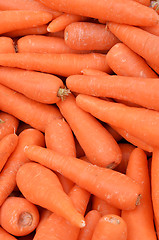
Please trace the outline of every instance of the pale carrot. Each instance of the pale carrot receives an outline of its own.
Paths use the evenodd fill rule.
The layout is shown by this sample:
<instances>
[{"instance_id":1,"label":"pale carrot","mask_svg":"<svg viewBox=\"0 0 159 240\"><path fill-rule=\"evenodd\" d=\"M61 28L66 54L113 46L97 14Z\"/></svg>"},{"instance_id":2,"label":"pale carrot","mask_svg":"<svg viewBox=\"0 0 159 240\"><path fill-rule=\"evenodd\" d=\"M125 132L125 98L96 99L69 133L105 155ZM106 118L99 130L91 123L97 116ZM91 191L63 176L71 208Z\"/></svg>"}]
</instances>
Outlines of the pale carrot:
<instances>
[{"instance_id":1,"label":"pale carrot","mask_svg":"<svg viewBox=\"0 0 159 240\"><path fill-rule=\"evenodd\" d=\"M12 39L8 37L0 37L0 53L15 53L15 51L14 44Z\"/></svg>"},{"instance_id":2,"label":"pale carrot","mask_svg":"<svg viewBox=\"0 0 159 240\"><path fill-rule=\"evenodd\" d=\"M11 235L1 227L0 228L0 238L4 240L16 240L16 238L15 237Z\"/></svg>"}]
</instances>

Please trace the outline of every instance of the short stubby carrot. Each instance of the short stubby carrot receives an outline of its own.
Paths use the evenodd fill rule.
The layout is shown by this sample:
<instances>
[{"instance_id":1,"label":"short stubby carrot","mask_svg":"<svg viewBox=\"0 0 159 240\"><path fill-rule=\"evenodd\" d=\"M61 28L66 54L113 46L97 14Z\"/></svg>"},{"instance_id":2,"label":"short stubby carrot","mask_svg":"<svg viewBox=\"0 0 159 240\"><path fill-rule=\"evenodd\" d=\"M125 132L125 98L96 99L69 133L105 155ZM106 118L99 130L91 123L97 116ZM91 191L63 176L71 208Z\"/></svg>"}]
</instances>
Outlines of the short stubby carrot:
<instances>
[{"instance_id":1,"label":"short stubby carrot","mask_svg":"<svg viewBox=\"0 0 159 240\"><path fill-rule=\"evenodd\" d=\"M117 43L120 41L107 29L105 29L105 25L92 23L88 22L75 22L71 24L70 24L65 28L64 37L66 43L70 48L78 50L108 50Z\"/></svg>"},{"instance_id":2,"label":"short stubby carrot","mask_svg":"<svg viewBox=\"0 0 159 240\"><path fill-rule=\"evenodd\" d=\"M37 207L26 199L22 197L8 197L2 205L0 209L0 219L1 225L6 231L15 236L23 236L28 234L35 230L39 222L39 213Z\"/></svg>"},{"instance_id":3,"label":"short stubby carrot","mask_svg":"<svg viewBox=\"0 0 159 240\"><path fill-rule=\"evenodd\" d=\"M4 240L16 240L16 238L10 234L1 227L0 228L0 238Z\"/></svg>"},{"instance_id":4,"label":"short stubby carrot","mask_svg":"<svg viewBox=\"0 0 159 240\"><path fill-rule=\"evenodd\" d=\"M67 194L63 190L59 180L55 173L49 169L37 163L30 162L32 163L27 163L20 167L17 173L16 178L17 185L22 193L25 197L27 199L33 203L42 207L46 208L51 211L63 217L69 221L74 225L80 228L84 227L85 225L84 217L76 210L71 200Z\"/></svg>"},{"instance_id":5,"label":"short stubby carrot","mask_svg":"<svg viewBox=\"0 0 159 240\"><path fill-rule=\"evenodd\" d=\"M0 37L0 53L15 53L14 43L12 39L9 37Z\"/></svg>"}]
</instances>

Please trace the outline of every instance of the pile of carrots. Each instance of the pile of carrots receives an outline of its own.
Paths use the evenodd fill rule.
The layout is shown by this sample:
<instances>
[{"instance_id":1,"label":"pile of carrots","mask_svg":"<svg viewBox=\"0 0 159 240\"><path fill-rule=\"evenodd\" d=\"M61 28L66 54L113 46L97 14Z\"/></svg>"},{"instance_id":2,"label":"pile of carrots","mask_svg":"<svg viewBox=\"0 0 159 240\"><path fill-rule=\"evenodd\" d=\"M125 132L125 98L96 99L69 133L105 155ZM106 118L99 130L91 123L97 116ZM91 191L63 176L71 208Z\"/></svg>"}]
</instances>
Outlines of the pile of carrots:
<instances>
[{"instance_id":1,"label":"pile of carrots","mask_svg":"<svg viewBox=\"0 0 159 240\"><path fill-rule=\"evenodd\" d=\"M5 240L122 240L159 240L159 79L159 1L141 0L101 0L95 1L73 0L0 0L0 133L0 239Z\"/></svg>"}]
</instances>

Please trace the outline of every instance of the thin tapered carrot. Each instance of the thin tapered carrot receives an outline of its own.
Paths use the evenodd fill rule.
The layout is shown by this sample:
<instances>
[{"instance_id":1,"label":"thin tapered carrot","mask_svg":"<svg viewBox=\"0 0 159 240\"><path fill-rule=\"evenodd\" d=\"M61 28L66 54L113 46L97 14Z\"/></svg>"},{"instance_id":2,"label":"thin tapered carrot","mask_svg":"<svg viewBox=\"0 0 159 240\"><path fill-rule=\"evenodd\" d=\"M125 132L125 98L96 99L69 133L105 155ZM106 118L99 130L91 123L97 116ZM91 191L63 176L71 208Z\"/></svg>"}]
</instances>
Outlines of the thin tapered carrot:
<instances>
[{"instance_id":1,"label":"thin tapered carrot","mask_svg":"<svg viewBox=\"0 0 159 240\"><path fill-rule=\"evenodd\" d=\"M44 138L43 134L39 131L34 129L26 129L28 130L24 130L19 136L19 140L15 150L9 158L3 169L0 174L0 205L2 205L5 200L14 189L16 185L16 176L17 172L21 165L22 165L26 162L28 162L28 160L24 154L24 147L29 144L36 144L42 146L44 146Z\"/></svg>"},{"instance_id":2,"label":"thin tapered carrot","mask_svg":"<svg viewBox=\"0 0 159 240\"><path fill-rule=\"evenodd\" d=\"M11 235L1 227L0 228L0 238L4 240L16 240L16 238L15 237Z\"/></svg>"},{"instance_id":3,"label":"thin tapered carrot","mask_svg":"<svg viewBox=\"0 0 159 240\"><path fill-rule=\"evenodd\" d=\"M125 100L142 106L150 109L159 110L159 94L158 96L159 88L159 82L157 77L155 78L130 77L124 76L113 75L101 76L95 76L74 75L67 77L66 84L71 91L90 95L100 97L116 98L121 100Z\"/></svg>"},{"instance_id":4,"label":"thin tapered carrot","mask_svg":"<svg viewBox=\"0 0 159 240\"><path fill-rule=\"evenodd\" d=\"M105 28L105 25L87 22L81 22L83 21L79 22L75 22L71 24L70 24L65 28L64 37L66 44L71 48L77 50L108 50L112 47L117 43L120 41L109 31L109 30Z\"/></svg>"},{"instance_id":5,"label":"thin tapered carrot","mask_svg":"<svg viewBox=\"0 0 159 240\"><path fill-rule=\"evenodd\" d=\"M1 141L3 137L4 139L4 137L9 134L16 133L19 123L19 120L13 116L9 114L4 112L0 112L0 139Z\"/></svg>"},{"instance_id":6,"label":"thin tapered carrot","mask_svg":"<svg viewBox=\"0 0 159 240\"><path fill-rule=\"evenodd\" d=\"M144 59L143 59L129 48L124 44L122 43L118 43L110 49L106 56L107 62L110 67L116 74L121 76L136 77L152 78L156 78L158 77L155 73L147 64Z\"/></svg>"},{"instance_id":7,"label":"thin tapered carrot","mask_svg":"<svg viewBox=\"0 0 159 240\"><path fill-rule=\"evenodd\" d=\"M119 240L127 240L127 226L124 220L120 217L116 215L110 214L111 215L106 215L101 218L98 222L94 230L93 236L91 240L101 240L105 239L114 240L118 239Z\"/></svg>"},{"instance_id":8,"label":"thin tapered carrot","mask_svg":"<svg viewBox=\"0 0 159 240\"><path fill-rule=\"evenodd\" d=\"M159 36L159 22L157 25L149 27L141 27L142 29L154 35Z\"/></svg>"},{"instance_id":9,"label":"thin tapered carrot","mask_svg":"<svg viewBox=\"0 0 159 240\"><path fill-rule=\"evenodd\" d=\"M44 132L45 130L46 125L50 122L55 118L60 118L62 117L60 113L57 108L53 105L49 105L37 102L28 98L23 95L12 90L2 85L0 85L0 92L1 96L0 105L0 109L16 117L26 123L39 130Z\"/></svg>"},{"instance_id":10,"label":"thin tapered carrot","mask_svg":"<svg viewBox=\"0 0 159 240\"><path fill-rule=\"evenodd\" d=\"M15 51L14 44L12 39L8 37L0 37L0 53L15 53Z\"/></svg>"},{"instance_id":11,"label":"thin tapered carrot","mask_svg":"<svg viewBox=\"0 0 159 240\"><path fill-rule=\"evenodd\" d=\"M143 150L137 148L135 149L134 149L130 156L127 169L126 174L137 182L142 186L142 201L140 205L133 211L122 211L122 217L126 223L127 224L128 232L128 239L132 240L134 239L138 239L153 240L157 239L154 227L153 218L153 212L151 199L150 186L147 158L146 155ZM140 225L140 229L139 231L139 227Z\"/></svg>"},{"instance_id":12,"label":"thin tapered carrot","mask_svg":"<svg viewBox=\"0 0 159 240\"><path fill-rule=\"evenodd\" d=\"M53 20L49 23L48 28L47 27L48 32L58 32L63 30L70 24L74 22L81 22L87 20L87 18L82 16L70 14L64 13L63 14Z\"/></svg>"},{"instance_id":13,"label":"thin tapered carrot","mask_svg":"<svg viewBox=\"0 0 159 240\"><path fill-rule=\"evenodd\" d=\"M42 239L49 240L62 240L68 238L66 239L73 240L77 240L78 235L80 230L79 228L73 225L68 221L58 215L54 213L52 213L41 226L37 231L35 235L34 240L44 240ZM83 216L85 212L88 204L90 195L89 192L88 192L81 188L76 185L72 188L72 189L69 194L69 196L78 212L80 212Z\"/></svg>"},{"instance_id":14,"label":"thin tapered carrot","mask_svg":"<svg viewBox=\"0 0 159 240\"><path fill-rule=\"evenodd\" d=\"M67 157L51 150L40 147L33 145L35 146L27 146L25 149L25 153L27 157L31 160L38 162L44 165L53 170L58 171L81 187L82 187L91 193L106 201L110 204L118 208L125 209L134 209L139 202L140 196L140 186L134 181L122 174L107 168L102 168L82 160L75 158L67 156Z\"/></svg>"},{"instance_id":15,"label":"thin tapered carrot","mask_svg":"<svg viewBox=\"0 0 159 240\"><path fill-rule=\"evenodd\" d=\"M129 107L123 104L118 103L110 102L103 100L90 96L80 94L76 97L76 101L77 105L87 112L91 113L94 116L102 121L106 122L111 125L125 130L135 137L138 138L144 142L148 145L157 147L159 145L157 140L159 135L159 113L156 111L151 110L142 108Z\"/></svg>"},{"instance_id":16,"label":"thin tapered carrot","mask_svg":"<svg viewBox=\"0 0 159 240\"><path fill-rule=\"evenodd\" d=\"M92 238L92 234L93 236L94 229L96 226L96 225L98 222L101 216L99 212L95 210L90 210L92 211L89 211L85 217L86 226L82 229L80 231L78 238L78 240L91 240Z\"/></svg>"},{"instance_id":17,"label":"thin tapered carrot","mask_svg":"<svg viewBox=\"0 0 159 240\"><path fill-rule=\"evenodd\" d=\"M139 3L134 1L120 0L115 0L111 1L107 0L91 1L80 0L72 1L68 0L64 1L60 0L56 0L52 1L48 0L38 0L38 1L55 10L59 11L63 11L69 13L85 16L104 20L108 21L112 21L122 23L131 24L129 25L149 26L157 24L158 19L158 15L151 9L144 6Z\"/></svg>"},{"instance_id":18,"label":"thin tapered carrot","mask_svg":"<svg viewBox=\"0 0 159 240\"><path fill-rule=\"evenodd\" d=\"M149 61L155 64L157 64L159 61L159 53L158 55L159 49L159 37L152 34L139 28L132 26L121 24L120 24L109 22L107 25L111 32L120 40L132 50L136 53L142 57L147 61Z\"/></svg>"},{"instance_id":19,"label":"thin tapered carrot","mask_svg":"<svg viewBox=\"0 0 159 240\"><path fill-rule=\"evenodd\" d=\"M17 185L22 193L25 197L27 199L33 203L37 205L41 206L63 217L69 221L74 225L81 228L85 226L84 218L75 208L71 200L68 196L63 190L62 186L58 178L55 173L47 168L37 163L27 163L20 167L17 173L16 178Z\"/></svg>"},{"instance_id":20,"label":"thin tapered carrot","mask_svg":"<svg viewBox=\"0 0 159 240\"><path fill-rule=\"evenodd\" d=\"M87 68L93 68L99 70L104 71L109 73L110 69L110 68L106 62L104 54L95 53L85 54L71 54L65 53L67 54L62 54L30 53L18 53L14 54L0 54L0 65L4 66L21 68L29 70L41 71L42 72L50 73L63 76L67 76L75 74L80 74L82 69Z\"/></svg>"},{"instance_id":21,"label":"thin tapered carrot","mask_svg":"<svg viewBox=\"0 0 159 240\"><path fill-rule=\"evenodd\" d=\"M57 104L63 116L66 120L70 126L80 144L91 163L96 164L96 165L105 167L108 166L113 168L114 167L120 162L121 158L121 153L117 143L116 142L112 136L96 119L89 114L85 112L77 106L75 98L73 95L69 95L65 100L66 101L59 101Z\"/></svg>"},{"instance_id":22,"label":"thin tapered carrot","mask_svg":"<svg viewBox=\"0 0 159 240\"><path fill-rule=\"evenodd\" d=\"M1 173L2 169L7 161L9 157L14 150L18 142L18 136L15 134L11 134L7 135L0 140L0 171Z\"/></svg>"},{"instance_id":23,"label":"thin tapered carrot","mask_svg":"<svg viewBox=\"0 0 159 240\"><path fill-rule=\"evenodd\" d=\"M39 213L37 207L26 199L21 197L8 197L2 205L0 209L0 218L1 226L9 233L15 236L23 236L28 234L35 230L39 222Z\"/></svg>"},{"instance_id":24,"label":"thin tapered carrot","mask_svg":"<svg viewBox=\"0 0 159 240\"><path fill-rule=\"evenodd\" d=\"M104 76L108 74L105 72L100 71L95 69L85 68L87 69L82 69L81 73L84 75L97 75Z\"/></svg>"}]
</instances>

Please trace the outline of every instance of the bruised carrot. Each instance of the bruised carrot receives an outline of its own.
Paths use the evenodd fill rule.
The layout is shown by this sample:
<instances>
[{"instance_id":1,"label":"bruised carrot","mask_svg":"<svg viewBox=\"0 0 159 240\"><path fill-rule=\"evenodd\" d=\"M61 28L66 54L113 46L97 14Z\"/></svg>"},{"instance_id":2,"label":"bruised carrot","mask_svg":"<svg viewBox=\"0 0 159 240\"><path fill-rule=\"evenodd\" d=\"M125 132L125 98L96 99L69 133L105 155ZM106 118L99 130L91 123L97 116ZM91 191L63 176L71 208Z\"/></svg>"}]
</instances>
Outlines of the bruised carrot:
<instances>
[{"instance_id":1,"label":"bruised carrot","mask_svg":"<svg viewBox=\"0 0 159 240\"><path fill-rule=\"evenodd\" d=\"M0 37L0 53L15 53L15 51L14 44L12 39L8 37Z\"/></svg>"},{"instance_id":2,"label":"bruised carrot","mask_svg":"<svg viewBox=\"0 0 159 240\"><path fill-rule=\"evenodd\" d=\"M15 237L11 235L1 227L0 228L0 238L4 240L16 240L16 238Z\"/></svg>"},{"instance_id":3,"label":"bruised carrot","mask_svg":"<svg viewBox=\"0 0 159 240\"><path fill-rule=\"evenodd\" d=\"M105 29L105 25L87 22L75 22L71 24L70 24L65 28L64 37L66 44L71 48L77 50L108 50L112 47L117 43L120 41L107 29Z\"/></svg>"},{"instance_id":4,"label":"bruised carrot","mask_svg":"<svg viewBox=\"0 0 159 240\"><path fill-rule=\"evenodd\" d=\"M39 213L37 207L33 204L24 198L20 197L8 197L3 204L0 209L0 219L1 225L6 231L15 236L23 236L28 234L32 232L37 226L39 222Z\"/></svg>"},{"instance_id":5,"label":"bruised carrot","mask_svg":"<svg viewBox=\"0 0 159 240\"><path fill-rule=\"evenodd\" d=\"M24 154L24 147L29 144L35 144L39 145L44 146L44 138L43 134L39 131L34 129L25 129L19 136L19 140L15 150L9 158L3 169L0 174L0 183L1 181L0 188L0 205L2 205L5 200L14 189L16 185L16 176L17 172L21 165L25 164L24 163L29 161Z\"/></svg>"}]
</instances>

